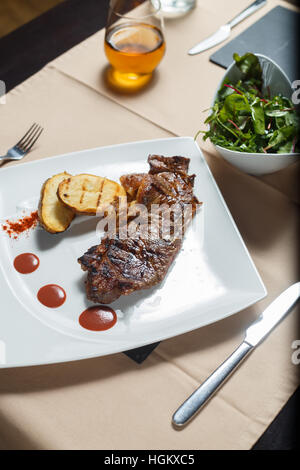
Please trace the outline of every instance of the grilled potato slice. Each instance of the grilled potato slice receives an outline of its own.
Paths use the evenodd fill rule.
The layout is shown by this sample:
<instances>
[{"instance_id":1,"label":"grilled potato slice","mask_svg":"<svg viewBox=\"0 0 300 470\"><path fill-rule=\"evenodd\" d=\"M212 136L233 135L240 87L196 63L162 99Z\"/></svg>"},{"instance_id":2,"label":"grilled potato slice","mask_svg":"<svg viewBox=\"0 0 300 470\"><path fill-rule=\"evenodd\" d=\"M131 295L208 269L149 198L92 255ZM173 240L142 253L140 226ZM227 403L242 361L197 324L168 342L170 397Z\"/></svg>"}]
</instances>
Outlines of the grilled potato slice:
<instances>
[{"instance_id":1,"label":"grilled potato slice","mask_svg":"<svg viewBox=\"0 0 300 470\"><path fill-rule=\"evenodd\" d=\"M67 207L80 214L96 215L97 211L105 210L106 206L110 204L114 205L118 202L119 198L126 197L126 193L122 186L115 182L103 177L87 174L80 174L69 178L60 183L58 189L57 194L60 201Z\"/></svg>"},{"instance_id":2,"label":"grilled potato slice","mask_svg":"<svg viewBox=\"0 0 300 470\"><path fill-rule=\"evenodd\" d=\"M46 181L42 187L38 213L39 217L39 221L45 230L51 233L59 233L63 232L68 228L75 216L74 212L59 201L57 194L57 190L60 183L67 178L72 176L65 172L53 176Z\"/></svg>"}]
</instances>

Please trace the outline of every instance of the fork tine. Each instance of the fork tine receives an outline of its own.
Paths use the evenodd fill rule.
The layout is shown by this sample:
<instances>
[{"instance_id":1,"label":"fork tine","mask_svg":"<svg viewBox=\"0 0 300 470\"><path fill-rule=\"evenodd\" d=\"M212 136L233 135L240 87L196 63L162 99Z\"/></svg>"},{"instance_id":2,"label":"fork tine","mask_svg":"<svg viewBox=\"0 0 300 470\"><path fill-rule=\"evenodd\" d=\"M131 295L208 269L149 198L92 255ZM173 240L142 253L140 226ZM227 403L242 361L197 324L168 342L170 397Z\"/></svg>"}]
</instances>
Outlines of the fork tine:
<instances>
[{"instance_id":1,"label":"fork tine","mask_svg":"<svg viewBox=\"0 0 300 470\"><path fill-rule=\"evenodd\" d=\"M26 138L27 139L24 139L19 147L22 151L25 151L28 146L31 142L34 137L35 139L35 137L38 132L41 126L37 125L36 126Z\"/></svg>"},{"instance_id":2,"label":"fork tine","mask_svg":"<svg viewBox=\"0 0 300 470\"><path fill-rule=\"evenodd\" d=\"M24 139L23 140L19 146L19 147L21 150L25 150L30 142L31 142L32 138L34 138L38 131L39 131L40 127L37 123L35 126L26 138Z\"/></svg>"},{"instance_id":3,"label":"fork tine","mask_svg":"<svg viewBox=\"0 0 300 470\"><path fill-rule=\"evenodd\" d=\"M35 144L42 133L44 129L41 127L39 127L39 129L31 139L26 145L24 149L24 150L26 153L30 151L34 144Z\"/></svg>"},{"instance_id":4,"label":"fork tine","mask_svg":"<svg viewBox=\"0 0 300 470\"><path fill-rule=\"evenodd\" d=\"M19 141L16 145L17 146L21 145L24 141L24 139L26 139L29 135L31 132L37 125L35 122L26 133Z\"/></svg>"}]
</instances>

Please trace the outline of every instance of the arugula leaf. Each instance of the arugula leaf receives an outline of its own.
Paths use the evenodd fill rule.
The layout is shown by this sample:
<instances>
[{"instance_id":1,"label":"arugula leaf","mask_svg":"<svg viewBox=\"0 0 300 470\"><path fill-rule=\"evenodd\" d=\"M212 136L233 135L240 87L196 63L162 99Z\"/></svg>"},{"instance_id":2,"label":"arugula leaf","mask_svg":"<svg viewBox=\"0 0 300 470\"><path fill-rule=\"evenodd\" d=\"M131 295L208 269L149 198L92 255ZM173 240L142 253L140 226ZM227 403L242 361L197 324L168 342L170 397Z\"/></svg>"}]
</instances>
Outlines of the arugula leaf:
<instances>
[{"instance_id":1,"label":"arugula leaf","mask_svg":"<svg viewBox=\"0 0 300 470\"><path fill-rule=\"evenodd\" d=\"M289 141L287 142L281 146L279 148L277 152L279 154L287 153L291 153L293 150L293 141Z\"/></svg>"},{"instance_id":2,"label":"arugula leaf","mask_svg":"<svg viewBox=\"0 0 300 470\"><path fill-rule=\"evenodd\" d=\"M236 64L241 71L242 73L242 78L243 80L252 79L257 79L259 82L262 81L262 70L258 59L255 55L251 53L247 53L243 56L241 57L236 53L233 54L234 61L235 59Z\"/></svg>"},{"instance_id":3,"label":"arugula leaf","mask_svg":"<svg viewBox=\"0 0 300 470\"><path fill-rule=\"evenodd\" d=\"M268 149L275 147L291 138L295 137L295 132L296 130L294 126L286 126L274 131L269 141Z\"/></svg>"},{"instance_id":4,"label":"arugula leaf","mask_svg":"<svg viewBox=\"0 0 300 470\"><path fill-rule=\"evenodd\" d=\"M251 105L251 112L254 130L257 134L262 135L266 134L265 133L265 116L263 108L262 103L257 97Z\"/></svg>"},{"instance_id":5,"label":"arugula leaf","mask_svg":"<svg viewBox=\"0 0 300 470\"><path fill-rule=\"evenodd\" d=\"M246 113L250 113L250 107L247 98L243 95L234 93L226 97L224 104L220 112L220 119L223 121L233 118L233 119L237 117L241 112Z\"/></svg>"}]
</instances>

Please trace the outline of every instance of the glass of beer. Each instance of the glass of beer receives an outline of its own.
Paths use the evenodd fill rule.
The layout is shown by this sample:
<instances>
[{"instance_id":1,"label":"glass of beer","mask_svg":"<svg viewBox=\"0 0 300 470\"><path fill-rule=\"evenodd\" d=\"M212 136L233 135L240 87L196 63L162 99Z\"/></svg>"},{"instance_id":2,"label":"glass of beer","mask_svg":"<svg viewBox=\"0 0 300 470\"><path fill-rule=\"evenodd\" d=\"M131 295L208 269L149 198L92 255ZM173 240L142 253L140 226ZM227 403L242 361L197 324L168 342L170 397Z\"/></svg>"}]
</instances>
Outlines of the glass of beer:
<instances>
[{"instance_id":1,"label":"glass of beer","mask_svg":"<svg viewBox=\"0 0 300 470\"><path fill-rule=\"evenodd\" d=\"M137 91L148 83L152 76L154 71L164 56L165 50L165 42L162 30L163 28L163 21L160 10L161 5L159 0L111 0L110 5L105 37L105 52L111 67L107 71L107 81L115 88L127 91Z\"/></svg>"}]
</instances>

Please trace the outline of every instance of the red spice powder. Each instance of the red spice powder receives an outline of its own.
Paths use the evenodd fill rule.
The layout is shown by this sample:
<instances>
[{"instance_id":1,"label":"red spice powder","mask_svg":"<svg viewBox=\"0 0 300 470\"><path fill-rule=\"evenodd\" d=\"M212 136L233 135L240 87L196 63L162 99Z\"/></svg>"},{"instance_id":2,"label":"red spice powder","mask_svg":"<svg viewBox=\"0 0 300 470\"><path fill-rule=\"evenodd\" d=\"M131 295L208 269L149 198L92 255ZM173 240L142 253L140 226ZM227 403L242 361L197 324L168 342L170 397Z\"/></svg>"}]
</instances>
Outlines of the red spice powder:
<instances>
[{"instance_id":1,"label":"red spice powder","mask_svg":"<svg viewBox=\"0 0 300 470\"><path fill-rule=\"evenodd\" d=\"M11 221L7 220L6 219L5 224L2 225L2 229L8 234L10 238L15 239L17 239L19 235L33 228L35 228L38 222L38 211L35 211L30 214L23 217L15 221Z\"/></svg>"}]
</instances>

